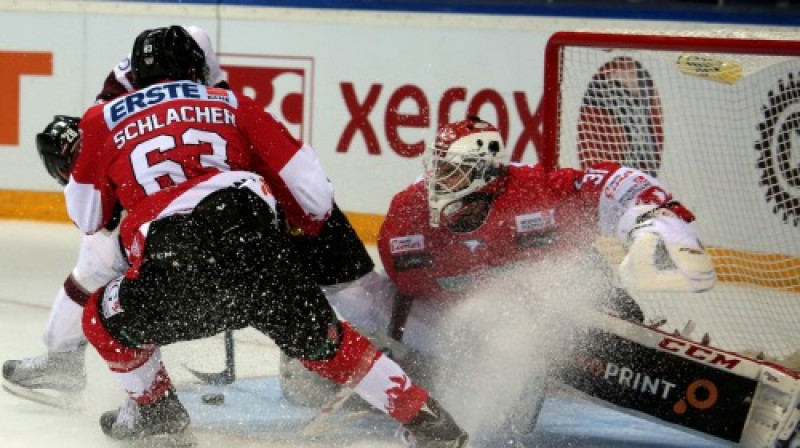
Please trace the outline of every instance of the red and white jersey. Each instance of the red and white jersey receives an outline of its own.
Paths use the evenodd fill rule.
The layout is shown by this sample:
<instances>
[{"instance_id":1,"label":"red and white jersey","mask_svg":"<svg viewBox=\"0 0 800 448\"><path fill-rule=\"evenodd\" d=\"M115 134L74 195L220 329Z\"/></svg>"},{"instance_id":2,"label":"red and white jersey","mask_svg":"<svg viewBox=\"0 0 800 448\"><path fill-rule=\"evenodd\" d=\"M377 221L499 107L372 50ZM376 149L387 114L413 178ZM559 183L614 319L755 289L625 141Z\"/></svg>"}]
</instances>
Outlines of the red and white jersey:
<instances>
[{"instance_id":1,"label":"red and white jersey","mask_svg":"<svg viewBox=\"0 0 800 448\"><path fill-rule=\"evenodd\" d=\"M133 91L130 55L124 58L113 68L104 81L101 91L96 95L96 103L106 102L125 94Z\"/></svg>"},{"instance_id":2,"label":"red and white jersey","mask_svg":"<svg viewBox=\"0 0 800 448\"><path fill-rule=\"evenodd\" d=\"M429 210L424 182L416 182L394 197L379 234L378 247L385 270L402 294L415 298L448 299L459 297L486 277L501 274L517 263L542 260L576 248L586 248L599 233L613 233L620 216L629 208L638 204L665 204L673 198L660 187L657 180L640 171L622 167L613 163L603 163L586 170L563 169L547 172L539 165L511 165L506 174L496 180L494 198L486 221L474 231L466 233L453 233L444 226L434 228L429 226Z\"/></svg>"},{"instance_id":3,"label":"red and white jersey","mask_svg":"<svg viewBox=\"0 0 800 448\"><path fill-rule=\"evenodd\" d=\"M292 137L288 130L249 98L239 96L228 90L210 87L187 81L157 84L90 108L80 122L83 144L65 192L69 216L82 231L90 234L101 229L110 218L115 204L119 203L128 213L121 227L120 235L130 257L136 258L135 236L146 237L149 222L171 214L188 212L207 195L222 188L245 184L270 201L273 193L289 220L307 233L316 234L330 213L333 202L333 190L313 149Z\"/></svg>"}]
</instances>

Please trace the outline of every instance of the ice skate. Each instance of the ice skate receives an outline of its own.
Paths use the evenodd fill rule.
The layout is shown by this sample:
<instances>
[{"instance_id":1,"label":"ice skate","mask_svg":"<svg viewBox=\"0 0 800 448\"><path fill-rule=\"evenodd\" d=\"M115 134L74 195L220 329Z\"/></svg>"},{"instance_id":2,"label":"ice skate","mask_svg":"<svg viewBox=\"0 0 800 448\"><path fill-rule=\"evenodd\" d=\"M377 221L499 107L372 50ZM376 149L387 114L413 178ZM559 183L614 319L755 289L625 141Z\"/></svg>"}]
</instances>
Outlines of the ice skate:
<instances>
[{"instance_id":1,"label":"ice skate","mask_svg":"<svg viewBox=\"0 0 800 448\"><path fill-rule=\"evenodd\" d=\"M86 376L84 358L86 346L84 342L76 351L58 353L52 352L36 357L5 361L3 365L3 388L14 395L44 404L61 408L72 408L77 406L80 393L86 386Z\"/></svg>"},{"instance_id":2,"label":"ice skate","mask_svg":"<svg viewBox=\"0 0 800 448\"><path fill-rule=\"evenodd\" d=\"M428 398L417 416L404 426L399 434L408 447L413 448L469 448L469 438L466 432L458 426L449 414L432 398Z\"/></svg>"},{"instance_id":3,"label":"ice skate","mask_svg":"<svg viewBox=\"0 0 800 448\"><path fill-rule=\"evenodd\" d=\"M190 422L190 418L187 411L177 398L175 392L171 390L165 396L154 403L147 405L140 405L130 398L117 410L105 412L100 419L100 425L103 432L108 436L117 440L136 440L153 437L157 437L164 440L166 444L174 446L189 446L194 444L194 439L186 430Z\"/></svg>"}]
</instances>

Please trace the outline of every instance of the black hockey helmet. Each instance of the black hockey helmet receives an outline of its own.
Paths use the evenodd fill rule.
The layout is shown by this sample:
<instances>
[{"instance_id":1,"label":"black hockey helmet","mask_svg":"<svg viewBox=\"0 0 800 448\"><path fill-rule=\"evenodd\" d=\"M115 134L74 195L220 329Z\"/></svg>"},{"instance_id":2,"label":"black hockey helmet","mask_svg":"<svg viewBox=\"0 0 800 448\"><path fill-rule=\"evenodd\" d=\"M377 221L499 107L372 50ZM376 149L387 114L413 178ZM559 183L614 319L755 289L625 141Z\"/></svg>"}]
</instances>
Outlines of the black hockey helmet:
<instances>
[{"instance_id":1,"label":"black hockey helmet","mask_svg":"<svg viewBox=\"0 0 800 448\"><path fill-rule=\"evenodd\" d=\"M204 52L187 31L182 26L172 26L145 30L137 36L131 54L131 69L133 86L138 89L166 80L190 80L205 84L208 77L208 68L206 64Z\"/></svg>"},{"instance_id":2,"label":"black hockey helmet","mask_svg":"<svg viewBox=\"0 0 800 448\"><path fill-rule=\"evenodd\" d=\"M36 144L39 155L48 173L62 185L66 185L73 165L80 149L80 137L78 126L80 118L62 115L56 115L50 123L45 127L44 131L36 135Z\"/></svg>"}]
</instances>

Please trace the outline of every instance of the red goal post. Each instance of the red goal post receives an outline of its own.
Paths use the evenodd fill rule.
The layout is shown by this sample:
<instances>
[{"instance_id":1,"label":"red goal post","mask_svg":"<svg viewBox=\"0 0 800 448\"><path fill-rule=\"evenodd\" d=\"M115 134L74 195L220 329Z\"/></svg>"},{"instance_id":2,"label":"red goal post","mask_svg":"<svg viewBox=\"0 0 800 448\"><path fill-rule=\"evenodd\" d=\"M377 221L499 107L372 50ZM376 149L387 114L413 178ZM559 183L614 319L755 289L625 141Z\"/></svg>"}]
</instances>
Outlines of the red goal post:
<instances>
[{"instance_id":1,"label":"red goal post","mask_svg":"<svg viewBox=\"0 0 800 448\"><path fill-rule=\"evenodd\" d=\"M614 160L656 175L699 216L696 225L713 256L720 281L713 292L701 294L649 294L636 296L649 317L664 316L677 328L688 320L697 321L697 333L708 332L716 346L735 351L784 358L800 349L800 95L800 33L745 34L720 32L690 35L585 32L559 32L552 35L545 50L544 92L537 114L543 128L536 155L545 166L585 167L597 160Z\"/></svg>"}]
</instances>

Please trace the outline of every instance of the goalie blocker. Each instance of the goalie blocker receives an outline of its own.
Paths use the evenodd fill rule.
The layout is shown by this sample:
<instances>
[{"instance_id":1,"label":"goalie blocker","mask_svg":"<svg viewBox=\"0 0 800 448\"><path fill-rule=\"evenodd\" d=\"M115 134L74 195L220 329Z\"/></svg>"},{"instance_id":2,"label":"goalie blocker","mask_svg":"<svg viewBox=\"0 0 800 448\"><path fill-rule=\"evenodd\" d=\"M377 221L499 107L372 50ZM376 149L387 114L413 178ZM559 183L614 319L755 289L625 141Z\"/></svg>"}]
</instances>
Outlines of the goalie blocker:
<instances>
[{"instance_id":1,"label":"goalie blocker","mask_svg":"<svg viewBox=\"0 0 800 448\"><path fill-rule=\"evenodd\" d=\"M800 447L800 439L797 435L800 416L800 377L781 366L748 358L685 339L681 337L605 315L598 315L597 320L591 324L587 340L591 341L566 365L561 368L561 381L593 398L597 398L613 405L622 411L672 425L679 429L753 448Z\"/></svg>"}]
</instances>

